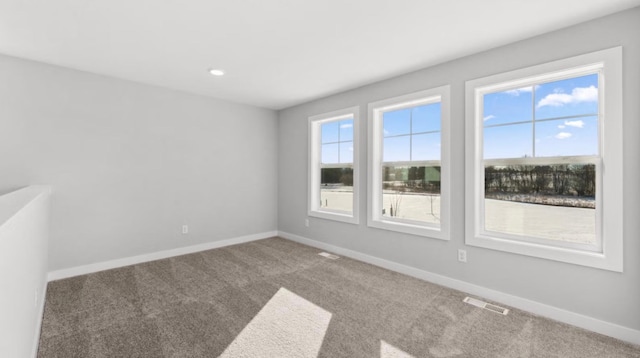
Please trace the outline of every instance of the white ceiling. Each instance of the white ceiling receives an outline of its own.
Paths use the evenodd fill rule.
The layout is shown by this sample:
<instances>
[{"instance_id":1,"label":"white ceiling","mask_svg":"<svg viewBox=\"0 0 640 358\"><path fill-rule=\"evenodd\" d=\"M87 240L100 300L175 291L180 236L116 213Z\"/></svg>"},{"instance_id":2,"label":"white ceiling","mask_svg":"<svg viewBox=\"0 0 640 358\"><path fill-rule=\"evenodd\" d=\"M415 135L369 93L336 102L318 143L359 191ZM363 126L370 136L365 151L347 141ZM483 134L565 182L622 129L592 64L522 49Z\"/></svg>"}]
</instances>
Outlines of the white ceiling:
<instances>
[{"instance_id":1,"label":"white ceiling","mask_svg":"<svg viewBox=\"0 0 640 358\"><path fill-rule=\"evenodd\" d=\"M640 5L639 0L305 0L22 0L0 0L0 53L110 76L176 89L272 109L280 109L391 77ZM207 68L223 68L228 75L219 78L208 75Z\"/></svg>"}]
</instances>

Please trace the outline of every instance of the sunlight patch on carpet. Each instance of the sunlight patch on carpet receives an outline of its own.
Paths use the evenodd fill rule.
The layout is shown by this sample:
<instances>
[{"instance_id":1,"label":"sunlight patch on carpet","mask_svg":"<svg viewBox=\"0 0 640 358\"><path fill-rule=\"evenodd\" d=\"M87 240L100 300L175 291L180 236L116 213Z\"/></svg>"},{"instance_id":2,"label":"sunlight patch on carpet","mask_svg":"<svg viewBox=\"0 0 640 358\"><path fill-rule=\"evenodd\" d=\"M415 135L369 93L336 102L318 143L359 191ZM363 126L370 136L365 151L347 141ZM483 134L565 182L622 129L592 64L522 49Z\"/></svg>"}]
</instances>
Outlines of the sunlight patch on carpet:
<instances>
[{"instance_id":1,"label":"sunlight patch on carpet","mask_svg":"<svg viewBox=\"0 0 640 358\"><path fill-rule=\"evenodd\" d=\"M382 340L380 342L380 358L414 358L413 356L405 352L386 342Z\"/></svg>"},{"instance_id":2,"label":"sunlight patch on carpet","mask_svg":"<svg viewBox=\"0 0 640 358\"><path fill-rule=\"evenodd\" d=\"M280 288L277 292L219 357L225 358L278 357L283 358L294 357L317 357L329 324L332 314L331 313L284 288Z\"/></svg>"}]
</instances>

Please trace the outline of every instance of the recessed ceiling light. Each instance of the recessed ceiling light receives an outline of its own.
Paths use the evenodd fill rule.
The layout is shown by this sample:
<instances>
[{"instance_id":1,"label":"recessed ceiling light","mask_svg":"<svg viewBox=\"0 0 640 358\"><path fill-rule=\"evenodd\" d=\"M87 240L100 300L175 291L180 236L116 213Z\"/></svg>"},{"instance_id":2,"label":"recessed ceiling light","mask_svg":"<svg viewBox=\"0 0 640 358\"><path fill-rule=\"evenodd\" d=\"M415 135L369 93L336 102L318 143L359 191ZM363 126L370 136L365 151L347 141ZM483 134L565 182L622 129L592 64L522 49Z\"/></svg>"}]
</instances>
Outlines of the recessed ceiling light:
<instances>
[{"instance_id":1,"label":"recessed ceiling light","mask_svg":"<svg viewBox=\"0 0 640 358\"><path fill-rule=\"evenodd\" d=\"M226 73L223 70L219 69L210 69L209 72L211 75L216 76L222 76Z\"/></svg>"}]
</instances>

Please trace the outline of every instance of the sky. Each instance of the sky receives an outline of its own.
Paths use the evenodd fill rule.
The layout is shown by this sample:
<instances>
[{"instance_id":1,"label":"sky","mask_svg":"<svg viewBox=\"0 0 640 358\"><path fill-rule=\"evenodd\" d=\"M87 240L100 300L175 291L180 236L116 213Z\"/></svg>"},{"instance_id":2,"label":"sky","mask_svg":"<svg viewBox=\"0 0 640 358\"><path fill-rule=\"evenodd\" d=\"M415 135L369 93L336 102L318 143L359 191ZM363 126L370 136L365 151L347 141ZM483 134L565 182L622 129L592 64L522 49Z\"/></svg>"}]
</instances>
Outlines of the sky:
<instances>
[{"instance_id":1,"label":"sky","mask_svg":"<svg viewBox=\"0 0 640 358\"><path fill-rule=\"evenodd\" d=\"M484 111L483 115L484 131L484 159L531 157L569 156L582 155L598 155L598 74L593 74L516 89L488 94L484 95Z\"/></svg>"},{"instance_id":2,"label":"sky","mask_svg":"<svg viewBox=\"0 0 640 358\"><path fill-rule=\"evenodd\" d=\"M325 164L348 163L353 163L353 118L343 120L324 123L321 126L321 144L322 148L321 155L321 162Z\"/></svg>"},{"instance_id":3,"label":"sky","mask_svg":"<svg viewBox=\"0 0 640 358\"><path fill-rule=\"evenodd\" d=\"M405 109L391 111L383 113L383 161L393 161L440 160L441 103L433 103ZM321 124L321 141L322 145L321 162L325 164L346 163L353 163L353 119L340 120Z\"/></svg>"},{"instance_id":4,"label":"sky","mask_svg":"<svg viewBox=\"0 0 640 358\"><path fill-rule=\"evenodd\" d=\"M383 113L383 162L397 161L440 160L440 153L441 139L440 135L441 125L441 105L440 102L387 112Z\"/></svg>"},{"instance_id":5,"label":"sky","mask_svg":"<svg viewBox=\"0 0 640 358\"><path fill-rule=\"evenodd\" d=\"M598 155L598 74L594 74L504 91L484 94L483 131L484 159L593 155ZM441 103L433 103L414 107L391 111L383 113L383 162L440 160L441 150ZM321 127L322 156L321 161L326 164L341 163L353 163L353 118L324 123Z\"/></svg>"}]
</instances>

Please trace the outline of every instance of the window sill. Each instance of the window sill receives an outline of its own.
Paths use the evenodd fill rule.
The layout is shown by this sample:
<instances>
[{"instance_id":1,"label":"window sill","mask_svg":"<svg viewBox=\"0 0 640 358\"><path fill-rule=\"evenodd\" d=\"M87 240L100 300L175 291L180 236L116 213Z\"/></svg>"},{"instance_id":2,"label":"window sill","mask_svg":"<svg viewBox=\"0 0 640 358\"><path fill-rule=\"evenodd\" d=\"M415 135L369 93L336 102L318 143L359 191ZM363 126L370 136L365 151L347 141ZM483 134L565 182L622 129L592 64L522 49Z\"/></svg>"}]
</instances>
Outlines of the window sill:
<instances>
[{"instance_id":1,"label":"window sill","mask_svg":"<svg viewBox=\"0 0 640 358\"><path fill-rule=\"evenodd\" d=\"M330 220L348 223L357 225L359 222L357 216L352 215L344 213L335 212L329 211L308 211L308 216L313 217Z\"/></svg>"},{"instance_id":2,"label":"window sill","mask_svg":"<svg viewBox=\"0 0 640 358\"><path fill-rule=\"evenodd\" d=\"M419 236L448 241L449 237L439 228L431 227L420 225L404 223L387 220L369 220L368 225L369 227L403 233Z\"/></svg>"},{"instance_id":3,"label":"window sill","mask_svg":"<svg viewBox=\"0 0 640 358\"><path fill-rule=\"evenodd\" d=\"M596 252L559 247L552 246L528 242L505 239L482 235L468 236L465 241L466 245L523 255L590 267L618 272L623 272L622 260L612 255L607 255L605 247L605 252Z\"/></svg>"}]
</instances>

